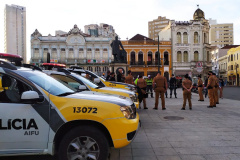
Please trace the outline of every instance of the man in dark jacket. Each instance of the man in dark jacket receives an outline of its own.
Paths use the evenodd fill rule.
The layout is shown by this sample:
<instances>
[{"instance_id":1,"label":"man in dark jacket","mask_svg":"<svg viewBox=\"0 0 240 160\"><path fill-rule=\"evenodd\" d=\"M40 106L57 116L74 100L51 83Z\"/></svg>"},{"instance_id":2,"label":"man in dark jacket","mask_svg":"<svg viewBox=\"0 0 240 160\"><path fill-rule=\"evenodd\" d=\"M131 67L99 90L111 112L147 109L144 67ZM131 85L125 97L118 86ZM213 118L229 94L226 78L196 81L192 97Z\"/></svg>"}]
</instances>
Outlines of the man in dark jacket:
<instances>
[{"instance_id":1,"label":"man in dark jacket","mask_svg":"<svg viewBox=\"0 0 240 160\"><path fill-rule=\"evenodd\" d=\"M124 82L123 79L124 78L122 72L123 72L122 69L119 69L118 71L117 78L117 82Z\"/></svg>"},{"instance_id":2,"label":"man in dark jacket","mask_svg":"<svg viewBox=\"0 0 240 160\"><path fill-rule=\"evenodd\" d=\"M109 81L117 81L115 79L115 75L113 71L110 75Z\"/></svg>"},{"instance_id":3,"label":"man in dark jacket","mask_svg":"<svg viewBox=\"0 0 240 160\"><path fill-rule=\"evenodd\" d=\"M176 89L177 87L177 81L173 73L172 76L169 82L170 86L170 98L172 98L172 92L174 89L174 93L176 99L177 97Z\"/></svg>"}]
</instances>

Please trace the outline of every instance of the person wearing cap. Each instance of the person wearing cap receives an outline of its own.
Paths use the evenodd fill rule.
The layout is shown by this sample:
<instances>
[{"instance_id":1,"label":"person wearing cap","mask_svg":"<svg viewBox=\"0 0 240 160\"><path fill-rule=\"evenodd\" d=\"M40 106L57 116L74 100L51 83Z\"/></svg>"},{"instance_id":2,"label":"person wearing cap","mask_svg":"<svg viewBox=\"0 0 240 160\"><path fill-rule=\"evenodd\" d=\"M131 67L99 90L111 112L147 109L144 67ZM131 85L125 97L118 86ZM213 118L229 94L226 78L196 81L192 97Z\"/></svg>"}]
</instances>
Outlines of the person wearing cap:
<instances>
[{"instance_id":1,"label":"person wearing cap","mask_svg":"<svg viewBox=\"0 0 240 160\"><path fill-rule=\"evenodd\" d=\"M160 95L162 103L162 110L166 110L165 103L165 99L164 94L166 91L168 87L168 86L167 82L166 77L163 76L159 73L161 72L158 72L156 77L154 77L152 86L153 86L155 93L155 107L152 109L158 110L159 96Z\"/></svg>"},{"instance_id":2,"label":"person wearing cap","mask_svg":"<svg viewBox=\"0 0 240 160\"><path fill-rule=\"evenodd\" d=\"M214 95L214 90L213 90L215 86L215 79L212 74L214 73L211 71L209 71L208 74L209 75L207 87L208 91L209 98L210 104L210 105L206 107L211 108L213 108L215 104Z\"/></svg>"},{"instance_id":3,"label":"person wearing cap","mask_svg":"<svg viewBox=\"0 0 240 160\"><path fill-rule=\"evenodd\" d=\"M198 86L199 100L197 101L204 101L202 90L203 90L203 82L201 78L201 75L198 75Z\"/></svg>"},{"instance_id":4,"label":"person wearing cap","mask_svg":"<svg viewBox=\"0 0 240 160\"><path fill-rule=\"evenodd\" d=\"M146 106L146 100L147 94L146 90L147 84L145 80L143 78L141 74L140 73L139 78L137 81L137 86L141 91L142 96L143 97L139 98L139 102L140 104L142 100L143 101L144 109L148 109Z\"/></svg>"},{"instance_id":5,"label":"person wearing cap","mask_svg":"<svg viewBox=\"0 0 240 160\"><path fill-rule=\"evenodd\" d=\"M192 110L191 95L191 90L193 86L192 85L192 81L190 81L188 73L187 75L186 73L185 78L182 83L183 91L183 105L181 109L181 110L185 110L186 105L186 101L188 98L189 108L191 110Z\"/></svg>"},{"instance_id":6,"label":"person wearing cap","mask_svg":"<svg viewBox=\"0 0 240 160\"><path fill-rule=\"evenodd\" d=\"M153 97L153 93L152 86L153 80L149 74L147 80L146 78L147 88L147 94L148 94L150 90L151 96L151 98L155 98ZM147 95L147 97L148 97L148 96Z\"/></svg>"},{"instance_id":7,"label":"person wearing cap","mask_svg":"<svg viewBox=\"0 0 240 160\"><path fill-rule=\"evenodd\" d=\"M172 98L172 92L174 89L174 94L176 99L177 97L176 89L177 87L177 81L173 73L171 78L170 79L170 83L169 81L170 87L170 98Z\"/></svg>"},{"instance_id":8,"label":"person wearing cap","mask_svg":"<svg viewBox=\"0 0 240 160\"><path fill-rule=\"evenodd\" d=\"M110 72L110 76L109 81L117 81L115 79L115 75L113 71L111 74Z\"/></svg>"},{"instance_id":9,"label":"person wearing cap","mask_svg":"<svg viewBox=\"0 0 240 160\"><path fill-rule=\"evenodd\" d=\"M132 84L134 84L133 79L133 77L131 73L131 70L130 70L126 73L128 73L128 75L125 79L125 83Z\"/></svg>"}]
</instances>

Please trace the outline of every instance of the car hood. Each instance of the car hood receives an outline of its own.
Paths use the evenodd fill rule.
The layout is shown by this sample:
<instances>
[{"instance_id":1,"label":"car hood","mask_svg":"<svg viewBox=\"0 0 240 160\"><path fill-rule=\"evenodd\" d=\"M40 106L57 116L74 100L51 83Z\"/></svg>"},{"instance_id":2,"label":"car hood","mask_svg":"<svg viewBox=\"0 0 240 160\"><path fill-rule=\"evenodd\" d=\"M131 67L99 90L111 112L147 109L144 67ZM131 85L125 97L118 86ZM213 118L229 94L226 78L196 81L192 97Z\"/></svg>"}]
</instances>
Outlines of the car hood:
<instances>
[{"instance_id":1,"label":"car hood","mask_svg":"<svg viewBox=\"0 0 240 160\"><path fill-rule=\"evenodd\" d=\"M131 84L120 82L112 81L108 81L114 84L117 84L126 85L126 86L134 88L135 86Z\"/></svg>"},{"instance_id":2,"label":"car hood","mask_svg":"<svg viewBox=\"0 0 240 160\"><path fill-rule=\"evenodd\" d=\"M106 102L116 104L120 106L127 106L125 105L129 106L132 105L133 102L132 101L128 99L124 99L123 97L123 95L120 99L118 95L114 96L109 94L95 93L97 92L88 91L90 92L86 91L83 91L83 92L72 94L65 97L69 98L80 99L84 99L98 101Z\"/></svg>"},{"instance_id":3,"label":"car hood","mask_svg":"<svg viewBox=\"0 0 240 160\"><path fill-rule=\"evenodd\" d=\"M135 95L135 92L125 89L116 88L112 87L102 87L98 89L106 90L115 91L122 92L126 93L130 95Z\"/></svg>"}]
</instances>

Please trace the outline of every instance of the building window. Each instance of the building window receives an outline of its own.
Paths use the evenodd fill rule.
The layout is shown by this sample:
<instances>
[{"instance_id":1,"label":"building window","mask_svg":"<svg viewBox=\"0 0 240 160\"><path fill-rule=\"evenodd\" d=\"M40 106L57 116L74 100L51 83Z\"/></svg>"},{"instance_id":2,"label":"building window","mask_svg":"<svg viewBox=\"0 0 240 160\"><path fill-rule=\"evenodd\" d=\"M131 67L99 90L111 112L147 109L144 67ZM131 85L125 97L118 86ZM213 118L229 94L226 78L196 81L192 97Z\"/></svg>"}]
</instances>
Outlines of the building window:
<instances>
[{"instance_id":1,"label":"building window","mask_svg":"<svg viewBox=\"0 0 240 160\"><path fill-rule=\"evenodd\" d=\"M184 62L188 62L188 52L186 51L184 51Z\"/></svg>"},{"instance_id":2,"label":"building window","mask_svg":"<svg viewBox=\"0 0 240 160\"><path fill-rule=\"evenodd\" d=\"M199 56L198 51L195 51L194 54L194 60L195 62L199 61Z\"/></svg>"},{"instance_id":3,"label":"building window","mask_svg":"<svg viewBox=\"0 0 240 160\"><path fill-rule=\"evenodd\" d=\"M166 52L168 51L164 52L164 65L169 65L169 61L168 52Z\"/></svg>"},{"instance_id":4,"label":"building window","mask_svg":"<svg viewBox=\"0 0 240 160\"><path fill-rule=\"evenodd\" d=\"M104 48L103 51L108 51L108 49L106 48Z\"/></svg>"},{"instance_id":5,"label":"building window","mask_svg":"<svg viewBox=\"0 0 240 160\"><path fill-rule=\"evenodd\" d=\"M177 62L182 62L182 56L181 51L178 51L177 54Z\"/></svg>"},{"instance_id":6,"label":"building window","mask_svg":"<svg viewBox=\"0 0 240 160\"><path fill-rule=\"evenodd\" d=\"M140 51L138 54L138 62L142 63L143 61L143 52Z\"/></svg>"},{"instance_id":7,"label":"building window","mask_svg":"<svg viewBox=\"0 0 240 160\"><path fill-rule=\"evenodd\" d=\"M233 61L233 55L231 55L231 61Z\"/></svg>"},{"instance_id":8,"label":"building window","mask_svg":"<svg viewBox=\"0 0 240 160\"><path fill-rule=\"evenodd\" d=\"M199 43L198 38L198 32L194 32L194 41L195 45L197 43Z\"/></svg>"},{"instance_id":9,"label":"building window","mask_svg":"<svg viewBox=\"0 0 240 160\"><path fill-rule=\"evenodd\" d=\"M65 51L65 48L61 48L61 51Z\"/></svg>"},{"instance_id":10,"label":"building window","mask_svg":"<svg viewBox=\"0 0 240 160\"><path fill-rule=\"evenodd\" d=\"M87 70L92 71L93 71L93 69L90 65L89 67L88 65Z\"/></svg>"},{"instance_id":11,"label":"building window","mask_svg":"<svg viewBox=\"0 0 240 160\"><path fill-rule=\"evenodd\" d=\"M69 48L69 51L73 51L73 48Z\"/></svg>"},{"instance_id":12,"label":"building window","mask_svg":"<svg viewBox=\"0 0 240 160\"><path fill-rule=\"evenodd\" d=\"M207 52L207 62L211 61L210 60L210 55L208 50Z\"/></svg>"},{"instance_id":13,"label":"building window","mask_svg":"<svg viewBox=\"0 0 240 160\"><path fill-rule=\"evenodd\" d=\"M181 33L179 31L177 34L177 43L181 43Z\"/></svg>"},{"instance_id":14,"label":"building window","mask_svg":"<svg viewBox=\"0 0 240 160\"><path fill-rule=\"evenodd\" d=\"M106 66L104 67L103 68L103 72L106 72L110 69Z\"/></svg>"},{"instance_id":15,"label":"building window","mask_svg":"<svg viewBox=\"0 0 240 160\"><path fill-rule=\"evenodd\" d=\"M92 49L91 48L87 48L87 51L92 51Z\"/></svg>"},{"instance_id":16,"label":"building window","mask_svg":"<svg viewBox=\"0 0 240 160\"><path fill-rule=\"evenodd\" d=\"M135 52L133 50L130 55L131 61L130 59L130 64L135 64Z\"/></svg>"},{"instance_id":17,"label":"building window","mask_svg":"<svg viewBox=\"0 0 240 160\"><path fill-rule=\"evenodd\" d=\"M183 43L186 44L188 43L188 36L187 32L184 32L183 35Z\"/></svg>"},{"instance_id":18,"label":"building window","mask_svg":"<svg viewBox=\"0 0 240 160\"><path fill-rule=\"evenodd\" d=\"M83 51L83 48L79 48L79 51Z\"/></svg>"},{"instance_id":19,"label":"building window","mask_svg":"<svg viewBox=\"0 0 240 160\"><path fill-rule=\"evenodd\" d=\"M38 51L39 49L40 48L35 48L35 51Z\"/></svg>"},{"instance_id":20,"label":"building window","mask_svg":"<svg viewBox=\"0 0 240 160\"><path fill-rule=\"evenodd\" d=\"M100 51L99 48L96 48L95 51Z\"/></svg>"},{"instance_id":21,"label":"building window","mask_svg":"<svg viewBox=\"0 0 240 160\"><path fill-rule=\"evenodd\" d=\"M96 67L95 68L95 72L101 72L101 68L98 66Z\"/></svg>"}]
</instances>

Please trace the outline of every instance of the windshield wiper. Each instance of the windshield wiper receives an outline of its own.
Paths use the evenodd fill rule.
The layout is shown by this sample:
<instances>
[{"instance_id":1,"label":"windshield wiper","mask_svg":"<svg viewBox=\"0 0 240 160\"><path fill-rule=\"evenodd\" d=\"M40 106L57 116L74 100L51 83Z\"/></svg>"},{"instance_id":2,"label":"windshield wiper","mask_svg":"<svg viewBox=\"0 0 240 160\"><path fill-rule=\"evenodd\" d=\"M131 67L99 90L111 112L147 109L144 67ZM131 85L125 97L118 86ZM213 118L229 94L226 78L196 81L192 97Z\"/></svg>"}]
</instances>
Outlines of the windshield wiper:
<instances>
[{"instance_id":1,"label":"windshield wiper","mask_svg":"<svg viewBox=\"0 0 240 160\"><path fill-rule=\"evenodd\" d=\"M56 96L65 96L70 95L75 93L77 92L67 92L63 93Z\"/></svg>"}]
</instances>

